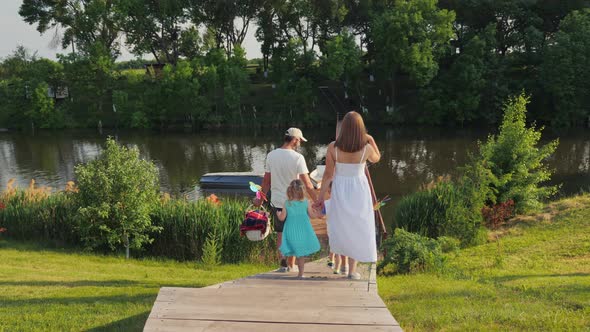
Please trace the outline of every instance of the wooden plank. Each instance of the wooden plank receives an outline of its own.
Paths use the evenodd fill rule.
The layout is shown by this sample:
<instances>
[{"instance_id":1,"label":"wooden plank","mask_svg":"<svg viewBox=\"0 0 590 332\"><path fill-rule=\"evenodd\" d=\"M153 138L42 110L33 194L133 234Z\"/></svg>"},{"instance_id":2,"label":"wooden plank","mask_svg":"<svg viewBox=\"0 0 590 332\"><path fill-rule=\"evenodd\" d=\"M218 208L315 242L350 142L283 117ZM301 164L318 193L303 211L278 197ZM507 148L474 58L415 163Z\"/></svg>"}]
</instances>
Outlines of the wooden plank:
<instances>
[{"instance_id":1,"label":"wooden plank","mask_svg":"<svg viewBox=\"0 0 590 332\"><path fill-rule=\"evenodd\" d=\"M397 332L403 331L399 326L378 326L356 325L339 325L317 324L303 324L293 323L289 324L275 323L251 322L221 321L193 320L179 320L153 319L149 318L147 322L144 331L151 332L161 331L194 332L227 331L259 332L263 331L298 332Z\"/></svg>"},{"instance_id":2,"label":"wooden plank","mask_svg":"<svg viewBox=\"0 0 590 332\"><path fill-rule=\"evenodd\" d=\"M285 273L270 272L198 289L190 288L165 287L160 290L145 327L146 331L271 331L275 330L288 331L401 331L399 326L376 291L376 280L375 265L359 264L358 271L364 275L364 280L351 280L339 275L333 275L326 258L306 264L306 275L317 277L301 280L295 279L295 272Z\"/></svg>"},{"instance_id":3,"label":"wooden plank","mask_svg":"<svg viewBox=\"0 0 590 332\"><path fill-rule=\"evenodd\" d=\"M188 290L169 293L164 292L159 294L156 301L161 302L173 303L177 306L190 305L196 303L206 305L223 305L229 301L233 305L250 305L255 302L261 303L261 306L279 306L287 304L293 306L301 305L307 307L330 305L343 306L347 305L354 306L374 306L385 307L380 298L374 294L365 291L337 290L324 291L322 295L315 296L314 302L310 305L309 300L315 292L311 289L306 290L277 288L274 287L267 290L263 289L234 288L220 289L186 289Z\"/></svg>"},{"instance_id":4,"label":"wooden plank","mask_svg":"<svg viewBox=\"0 0 590 332\"><path fill-rule=\"evenodd\" d=\"M258 322L292 323L315 324L330 324L377 325L393 326L398 325L386 308L340 307L305 307L307 308L284 306L276 307L255 305L253 304L247 307L228 304L213 306L196 303L179 307L170 306L164 302L159 302L154 306L155 312L151 313L149 317L163 319L208 320L225 321L223 320Z\"/></svg>"}]
</instances>

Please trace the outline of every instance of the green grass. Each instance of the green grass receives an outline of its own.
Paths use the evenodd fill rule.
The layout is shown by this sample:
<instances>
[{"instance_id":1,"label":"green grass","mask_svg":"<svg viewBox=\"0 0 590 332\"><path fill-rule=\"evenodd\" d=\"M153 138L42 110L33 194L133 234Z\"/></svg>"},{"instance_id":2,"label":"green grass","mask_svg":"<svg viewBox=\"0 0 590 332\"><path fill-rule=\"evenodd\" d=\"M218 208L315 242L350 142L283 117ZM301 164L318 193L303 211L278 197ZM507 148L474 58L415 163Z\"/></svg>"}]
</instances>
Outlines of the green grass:
<instances>
[{"instance_id":1,"label":"green grass","mask_svg":"<svg viewBox=\"0 0 590 332\"><path fill-rule=\"evenodd\" d=\"M202 287L270 270L268 266L247 264L239 265L224 265L208 268L192 263L182 263L166 260L126 260L120 257L83 254L76 253L69 250L49 250L35 245L18 242L0 240L0 331L71 331L90 330L97 331L106 330L141 331L161 286Z\"/></svg>"},{"instance_id":2,"label":"green grass","mask_svg":"<svg viewBox=\"0 0 590 332\"><path fill-rule=\"evenodd\" d=\"M510 227L490 234L490 240L487 244L463 250L450 258L448 271L437 273L383 277L378 278L379 292L390 310L405 331L549 331L566 330L577 331L590 330L590 195L584 195L552 203L540 214L515 218Z\"/></svg>"}]
</instances>

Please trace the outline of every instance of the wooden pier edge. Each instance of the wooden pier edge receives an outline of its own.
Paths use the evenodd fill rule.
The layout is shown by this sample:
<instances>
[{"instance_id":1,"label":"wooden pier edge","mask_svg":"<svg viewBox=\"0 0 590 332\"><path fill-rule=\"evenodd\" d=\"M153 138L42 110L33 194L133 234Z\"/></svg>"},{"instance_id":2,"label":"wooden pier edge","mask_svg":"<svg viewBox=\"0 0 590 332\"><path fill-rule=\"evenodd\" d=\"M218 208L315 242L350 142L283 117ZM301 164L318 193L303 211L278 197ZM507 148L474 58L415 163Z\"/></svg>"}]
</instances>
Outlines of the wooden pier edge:
<instances>
[{"instance_id":1,"label":"wooden pier edge","mask_svg":"<svg viewBox=\"0 0 590 332\"><path fill-rule=\"evenodd\" d=\"M282 273L272 271L201 288L162 287L144 327L144 331L313 331L330 332L361 331L403 331L377 293L376 263L359 265L359 271L363 276L362 280L352 280L340 275L333 274L325 258L306 264L306 273L309 277L302 280L296 279L296 272Z\"/></svg>"}]
</instances>

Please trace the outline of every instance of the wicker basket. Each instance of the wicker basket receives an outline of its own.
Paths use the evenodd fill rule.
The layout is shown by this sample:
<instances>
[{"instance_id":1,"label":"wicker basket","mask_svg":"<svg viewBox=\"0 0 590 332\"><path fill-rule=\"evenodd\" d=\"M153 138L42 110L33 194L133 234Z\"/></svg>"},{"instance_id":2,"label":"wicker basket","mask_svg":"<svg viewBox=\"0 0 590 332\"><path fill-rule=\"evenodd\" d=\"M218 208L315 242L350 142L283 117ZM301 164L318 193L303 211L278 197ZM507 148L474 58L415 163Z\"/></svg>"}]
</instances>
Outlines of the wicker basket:
<instances>
[{"instance_id":1,"label":"wicker basket","mask_svg":"<svg viewBox=\"0 0 590 332\"><path fill-rule=\"evenodd\" d=\"M266 230L266 232L262 233L262 231L254 230L245 232L247 238L251 241L261 241L265 239L270 233L270 223L269 221Z\"/></svg>"},{"instance_id":2,"label":"wicker basket","mask_svg":"<svg viewBox=\"0 0 590 332\"><path fill-rule=\"evenodd\" d=\"M264 206L261 205L259 209L267 213L268 217L266 228L266 230L263 234L263 232L259 230L253 230L245 231L245 234L247 238L251 241L261 241L265 239L270 233L271 227L271 215ZM248 210L249 210L254 207L249 205Z\"/></svg>"}]
</instances>

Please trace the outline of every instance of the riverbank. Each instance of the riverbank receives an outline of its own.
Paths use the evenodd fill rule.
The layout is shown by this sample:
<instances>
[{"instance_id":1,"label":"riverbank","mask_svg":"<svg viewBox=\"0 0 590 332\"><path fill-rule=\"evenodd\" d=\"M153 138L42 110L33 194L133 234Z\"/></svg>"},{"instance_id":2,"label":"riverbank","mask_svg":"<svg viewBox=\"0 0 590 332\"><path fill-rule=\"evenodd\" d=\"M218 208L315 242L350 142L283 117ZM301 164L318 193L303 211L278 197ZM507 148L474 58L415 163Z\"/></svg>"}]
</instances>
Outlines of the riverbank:
<instances>
[{"instance_id":1,"label":"riverbank","mask_svg":"<svg viewBox=\"0 0 590 332\"><path fill-rule=\"evenodd\" d=\"M513 218L509 227L490 233L490 241L486 244L466 249L450 256L448 270L440 273L419 274L390 277L380 277L378 281L379 293L405 331L476 330L527 330L531 331L548 330L585 330L590 324L590 195L584 195L564 199L548 204L541 213Z\"/></svg>"},{"instance_id":2,"label":"riverbank","mask_svg":"<svg viewBox=\"0 0 590 332\"><path fill-rule=\"evenodd\" d=\"M106 330L141 331L161 286L186 287L203 287L269 270L273 267L251 264L223 265L210 268L193 262L181 263L169 260L126 260L122 257L105 256L85 254L63 249L50 250L40 246L28 243L0 240L0 324L0 330L13 331L77 331L84 330L99 331Z\"/></svg>"}]
</instances>

